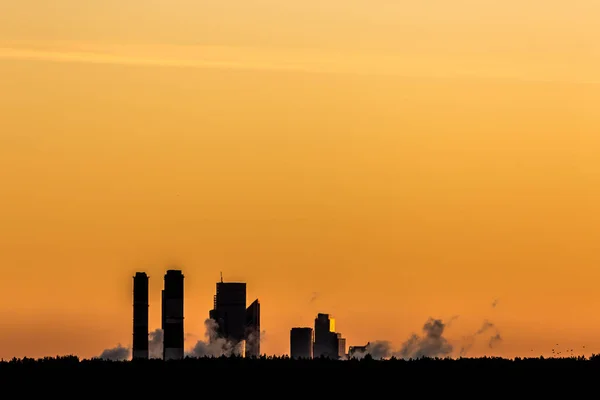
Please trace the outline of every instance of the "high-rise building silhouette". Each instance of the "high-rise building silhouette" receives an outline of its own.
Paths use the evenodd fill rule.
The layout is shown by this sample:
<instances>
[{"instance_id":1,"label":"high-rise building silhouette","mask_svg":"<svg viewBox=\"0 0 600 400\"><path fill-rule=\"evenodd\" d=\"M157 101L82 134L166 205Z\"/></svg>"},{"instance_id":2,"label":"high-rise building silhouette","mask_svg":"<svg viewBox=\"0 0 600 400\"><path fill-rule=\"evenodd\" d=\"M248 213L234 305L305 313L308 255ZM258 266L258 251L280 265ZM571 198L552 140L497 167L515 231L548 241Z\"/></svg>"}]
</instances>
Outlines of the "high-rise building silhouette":
<instances>
[{"instance_id":1,"label":"high-rise building silhouette","mask_svg":"<svg viewBox=\"0 0 600 400\"><path fill-rule=\"evenodd\" d=\"M168 270L165 275L164 280L164 289L162 292L162 318L163 340L163 360L172 360L183 359L184 355L184 276L180 270Z\"/></svg>"},{"instance_id":2,"label":"high-rise building silhouette","mask_svg":"<svg viewBox=\"0 0 600 400\"><path fill-rule=\"evenodd\" d=\"M313 359L313 329L309 327L297 327L291 329L290 334L290 357L294 359Z\"/></svg>"},{"instance_id":3,"label":"high-rise building silhouette","mask_svg":"<svg viewBox=\"0 0 600 400\"><path fill-rule=\"evenodd\" d=\"M319 313L315 319L314 340L314 348L313 352L315 358L323 357L336 359L344 356L346 344L344 338L339 334L335 332L335 319L328 314Z\"/></svg>"},{"instance_id":4,"label":"high-rise building silhouette","mask_svg":"<svg viewBox=\"0 0 600 400\"><path fill-rule=\"evenodd\" d=\"M133 278L133 336L132 359L149 359L149 340L148 336L149 332L149 302L148 277L146 273L142 272L137 272Z\"/></svg>"},{"instance_id":5,"label":"high-rise building silhouette","mask_svg":"<svg viewBox=\"0 0 600 400\"><path fill-rule=\"evenodd\" d=\"M236 354L243 356L256 357L260 356L260 304L257 298L247 309L246 307L246 283L238 282L224 282L221 277L221 281L216 284L216 294L214 297L214 307L209 314L210 318L216 322L217 326L215 335L210 335L211 340L222 338L226 339L233 344Z\"/></svg>"},{"instance_id":6,"label":"high-rise building silhouette","mask_svg":"<svg viewBox=\"0 0 600 400\"><path fill-rule=\"evenodd\" d=\"M246 327L246 283L234 282L223 282L221 277L221 281L216 284L216 293L214 297L214 308L210 312L210 318L214 320L217 324L217 329L215 338L225 338L236 346L245 339Z\"/></svg>"},{"instance_id":7,"label":"high-rise building silhouette","mask_svg":"<svg viewBox=\"0 0 600 400\"><path fill-rule=\"evenodd\" d=\"M246 310L245 341L246 339L245 356L248 357L261 357L260 347L261 334L260 327L260 303L257 298Z\"/></svg>"}]
</instances>

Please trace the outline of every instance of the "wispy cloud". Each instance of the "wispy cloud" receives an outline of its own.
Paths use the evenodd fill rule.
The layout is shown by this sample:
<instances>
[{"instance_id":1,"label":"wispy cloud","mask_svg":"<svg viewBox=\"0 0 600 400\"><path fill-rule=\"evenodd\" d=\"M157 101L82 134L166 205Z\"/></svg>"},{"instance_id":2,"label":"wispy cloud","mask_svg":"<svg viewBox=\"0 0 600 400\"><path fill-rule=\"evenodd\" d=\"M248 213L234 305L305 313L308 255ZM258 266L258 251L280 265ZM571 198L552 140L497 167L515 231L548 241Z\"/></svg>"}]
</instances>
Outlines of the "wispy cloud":
<instances>
[{"instance_id":1,"label":"wispy cloud","mask_svg":"<svg viewBox=\"0 0 600 400\"><path fill-rule=\"evenodd\" d=\"M0 60L24 60L73 63L85 63L164 67L230 69L234 70L289 71L320 73L382 75L423 78L482 78L523 80L528 81L565 81L574 82L574 77L564 75L561 65L543 65L523 64L505 59L488 59L479 55L449 57L439 54L406 54L350 52L335 52L312 49L208 46L156 45L124 45L90 42L12 42L0 41ZM577 83L596 83L582 76L577 76Z\"/></svg>"},{"instance_id":2,"label":"wispy cloud","mask_svg":"<svg viewBox=\"0 0 600 400\"><path fill-rule=\"evenodd\" d=\"M163 57L152 57L136 55L120 54L109 54L91 51L80 51L62 50L64 51L2 47L0 50L0 59L11 59L41 61L59 62L82 63L150 66L201 68L249 69L266 70L274 69L278 70L283 69L301 69L300 67L294 68L290 66L273 65L266 63L235 61L208 59L182 59Z\"/></svg>"}]
</instances>

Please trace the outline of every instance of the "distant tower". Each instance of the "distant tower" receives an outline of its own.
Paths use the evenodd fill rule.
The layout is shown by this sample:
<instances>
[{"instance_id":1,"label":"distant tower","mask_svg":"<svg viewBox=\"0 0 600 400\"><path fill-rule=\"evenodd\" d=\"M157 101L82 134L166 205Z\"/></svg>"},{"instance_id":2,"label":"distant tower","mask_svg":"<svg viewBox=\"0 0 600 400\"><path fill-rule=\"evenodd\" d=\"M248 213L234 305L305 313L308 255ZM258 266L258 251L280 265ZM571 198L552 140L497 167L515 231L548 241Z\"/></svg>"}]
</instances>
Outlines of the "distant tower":
<instances>
[{"instance_id":1,"label":"distant tower","mask_svg":"<svg viewBox=\"0 0 600 400\"><path fill-rule=\"evenodd\" d=\"M294 359L313 359L313 329L309 327L298 327L296 328L292 328L290 332L290 357Z\"/></svg>"},{"instance_id":2,"label":"distant tower","mask_svg":"<svg viewBox=\"0 0 600 400\"><path fill-rule=\"evenodd\" d=\"M221 281L216 284L216 294L214 297L214 307L209 314L210 318L217 322L218 326L215 337L225 338L236 344L245 339L246 329L246 283L234 282L223 282L221 276Z\"/></svg>"},{"instance_id":3,"label":"distant tower","mask_svg":"<svg viewBox=\"0 0 600 400\"><path fill-rule=\"evenodd\" d=\"M246 310L246 325L245 338L246 340L245 357L260 357L261 354L260 349L261 334L260 327L260 303L257 298Z\"/></svg>"},{"instance_id":4,"label":"distant tower","mask_svg":"<svg viewBox=\"0 0 600 400\"><path fill-rule=\"evenodd\" d=\"M149 321L149 301L148 278L147 274L143 272L137 272L133 279L133 340L132 359L149 359L148 347Z\"/></svg>"},{"instance_id":5,"label":"distant tower","mask_svg":"<svg viewBox=\"0 0 600 400\"><path fill-rule=\"evenodd\" d=\"M328 314L319 313L315 319L314 342L314 358L318 358L322 357L329 358L333 358L337 359L343 355L339 353L343 346L345 352L345 341L340 335L335 332L335 319ZM344 342L340 342L341 339Z\"/></svg>"},{"instance_id":6,"label":"distant tower","mask_svg":"<svg viewBox=\"0 0 600 400\"><path fill-rule=\"evenodd\" d=\"M164 278L164 289L162 293L162 303L163 351L163 360L177 360L184 359L184 276L180 270L168 270Z\"/></svg>"}]
</instances>

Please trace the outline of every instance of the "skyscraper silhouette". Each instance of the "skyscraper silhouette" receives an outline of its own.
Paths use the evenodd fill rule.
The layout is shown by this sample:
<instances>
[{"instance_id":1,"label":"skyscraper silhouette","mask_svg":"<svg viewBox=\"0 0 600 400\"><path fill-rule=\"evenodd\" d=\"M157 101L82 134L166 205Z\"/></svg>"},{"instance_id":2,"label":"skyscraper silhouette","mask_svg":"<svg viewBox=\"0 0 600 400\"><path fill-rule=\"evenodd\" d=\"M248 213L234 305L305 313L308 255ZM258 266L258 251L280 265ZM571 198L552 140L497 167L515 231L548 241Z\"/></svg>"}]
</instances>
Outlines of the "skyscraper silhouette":
<instances>
[{"instance_id":1,"label":"skyscraper silhouette","mask_svg":"<svg viewBox=\"0 0 600 400\"><path fill-rule=\"evenodd\" d=\"M321 357L337 359L343 356L345 352L345 339L339 334L335 332L335 319L328 314L319 313L315 319L314 342L314 357L317 358Z\"/></svg>"},{"instance_id":2,"label":"skyscraper silhouette","mask_svg":"<svg viewBox=\"0 0 600 400\"><path fill-rule=\"evenodd\" d=\"M245 339L246 325L246 283L230 282L226 283L222 281L216 284L216 294L214 297L214 308L210 312L210 318L217 322L218 326L217 331L217 337L225 338L234 343L237 343Z\"/></svg>"},{"instance_id":3,"label":"skyscraper silhouette","mask_svg":"<svg viewBox=\"0 0 600 400\"><path fill-rule=\"evenodd\" d=\"M168 270L164 278L164 289L162 292L162 316L163 338L163 360L172 360L183 359L184 353L184 276L180 270Z\"/></svg>"},{"instance_id":4,"label":"skyscraper silhouette","mask_svg":"<svg viewBox=\"0 0 600 400\"><path fill-rule=\"evenodd\" d=\"M149 320L149 301L148 278L147 274L143 272L137 272L133 279L133 338L132 359L148 359L149 355L148 348L149 343L148 338L149 330L148 326Z\"/></svg>"},{"instance_id":5,"label":"skyscraper silhouette","mask_svg":"<svg viewBox=\"0 0 600 400\"><path fill-rule=\"evenodd\" d=\"M245 357L257 357L261 356L260 347L261 334L260 329L260 303L257 298L246 310L246 323L245 338L246 340Z\"/></svg>"},{"instance_id":6,"label":"skyscraper silhouette","mask_svg":"<svg viewBox=\"0 0 600 400\"><path fill-rule=\"evenodd\" d=\"M217 329L210 339L224 338L233 344L237 355L252 357L260 357L260 301L257 299L246 309L246 283L236 282L224 282L221 277L221 281L216 284L216 294L214 297L214 307L209 314L210 318L217 323Z\"/></svg>"}]
</instances>

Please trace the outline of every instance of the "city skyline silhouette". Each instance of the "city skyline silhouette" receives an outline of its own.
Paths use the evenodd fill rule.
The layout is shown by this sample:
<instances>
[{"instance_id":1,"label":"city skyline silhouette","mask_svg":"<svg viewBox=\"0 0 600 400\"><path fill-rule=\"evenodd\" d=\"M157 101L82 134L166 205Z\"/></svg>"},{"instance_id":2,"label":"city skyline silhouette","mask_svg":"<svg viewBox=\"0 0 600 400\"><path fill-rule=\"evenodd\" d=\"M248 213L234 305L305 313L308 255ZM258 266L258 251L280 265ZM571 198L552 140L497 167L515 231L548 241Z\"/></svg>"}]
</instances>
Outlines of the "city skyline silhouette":
<instances>
[{"instance_id":1,"label":"city skyline silhouette","mask_svg":"<svg viewBox=\"0 0 600 400\"><path fill-rule=\"evenodd\" d=\"M204 321L205 329L204 338L191 345L185 342L189 334L185 334L182 317L172 333L168 333L165 342L165 321L172 315L183 315L184 277L180 269L168 269L165 275L165 289L170 279L179 279L177 294L171 294L177 305L170 306L163 289L161 308L161 317L163 324L161 328L150 332L148 322L148 286L149 276L144 272L137 272L133 278L133 345L127 346L120 344L113 348L107 348L95 358L111 361L122 361L141 359L181 360L185 358L220 357L240 357L255 358L263 356L278 356L260 352L261 336L267 332L260 330L260 304L257 298L246 309L246 282L226 282L221 271L214 296L214 306ZM337 331L335 316L320 311L316 316L313 326L290 326L289 350L284 354L293 359L327 358L334 360L349 360L367 357L376 360L434 358L460 358L469 357L474 344L483 340L490 349L502 344L503 338L498 327L486 318L478 330L462 338L460 342L449 340L445 331L460 317L456 315L444 320L431 317L424 323L421 333L415 332L397 347L389 340L370 340L365 344L347 344L343 334ZM551 357L581 357L584 349L565 348L557 343L551 350ZM501 299L495 298L490 304L491 309L498 308ZM309 302L316 301L314 292Z\"/></svg>"}]
</instances>

